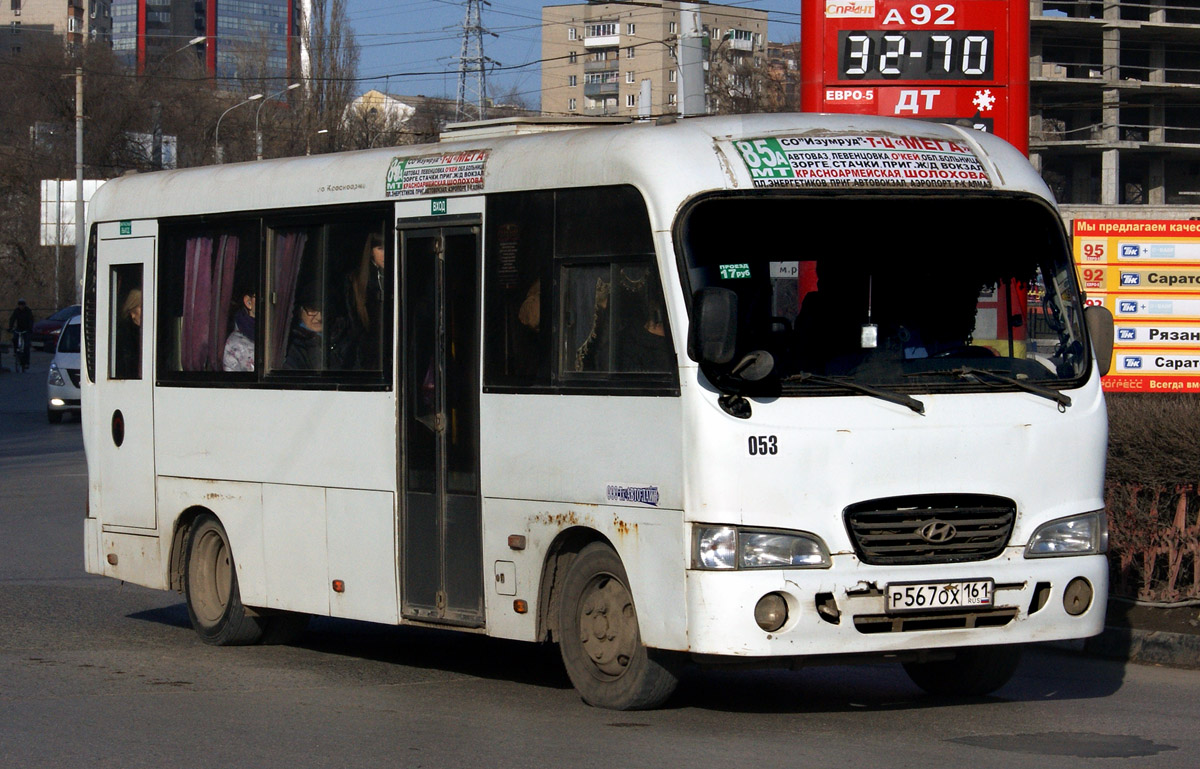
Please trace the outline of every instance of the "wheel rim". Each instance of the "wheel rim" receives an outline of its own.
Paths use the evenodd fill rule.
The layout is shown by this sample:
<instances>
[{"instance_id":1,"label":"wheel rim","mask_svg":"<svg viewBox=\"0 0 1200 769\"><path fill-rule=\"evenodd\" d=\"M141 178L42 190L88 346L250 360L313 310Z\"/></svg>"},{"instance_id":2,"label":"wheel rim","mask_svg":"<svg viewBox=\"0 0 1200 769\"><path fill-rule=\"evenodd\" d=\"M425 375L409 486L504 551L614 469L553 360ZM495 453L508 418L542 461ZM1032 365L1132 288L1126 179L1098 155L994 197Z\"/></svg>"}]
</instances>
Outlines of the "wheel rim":
<instances>
[{"instance_id":1,"label":"wheel rim","mask_svg":"<svg viewBox=\"0 0 1200 769\"><path fill-rule=\"evenodd\" d=\"M626 672L639 644L637 623L631 594L618 578L606 574L595 575L583 591L579 605L579 635L582 649L592 663L596 676L604 681L618 678Z\"/></svg>"},{"instance_id":2,"label":"wheel rim","mask_svg":"<svg viewBox=\"0 0 1200 769\"><path fill-rule=\"evenodd\" d=\"M215 530L204 531L193 547L193 558L190 580L193 609L199 619L209 625L217 623L224 615L232 588L232 565L228 547L222 534Z\"/></svg>"}]
</instances>

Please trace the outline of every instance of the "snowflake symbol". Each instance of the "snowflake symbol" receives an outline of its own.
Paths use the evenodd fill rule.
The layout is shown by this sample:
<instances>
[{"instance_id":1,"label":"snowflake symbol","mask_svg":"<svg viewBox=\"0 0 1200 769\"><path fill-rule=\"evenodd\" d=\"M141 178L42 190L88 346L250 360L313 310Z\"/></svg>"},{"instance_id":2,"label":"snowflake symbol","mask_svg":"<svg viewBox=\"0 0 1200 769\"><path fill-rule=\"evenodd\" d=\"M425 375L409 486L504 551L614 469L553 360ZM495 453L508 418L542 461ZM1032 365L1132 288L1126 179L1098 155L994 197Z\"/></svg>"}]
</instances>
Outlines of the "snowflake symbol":
<instances>
[{"instance_id":1,"label":"snowflake symbol","mask_svg":"<svg viewBox=\"0 0 1200 769\"><path fill-rule=\"evenodd\" d=\"M975 96L972 103L982 112L991 111L996 101L996 97L994 97L989 89L985 89L976 92Z\"/></svg>"}]
</instances>

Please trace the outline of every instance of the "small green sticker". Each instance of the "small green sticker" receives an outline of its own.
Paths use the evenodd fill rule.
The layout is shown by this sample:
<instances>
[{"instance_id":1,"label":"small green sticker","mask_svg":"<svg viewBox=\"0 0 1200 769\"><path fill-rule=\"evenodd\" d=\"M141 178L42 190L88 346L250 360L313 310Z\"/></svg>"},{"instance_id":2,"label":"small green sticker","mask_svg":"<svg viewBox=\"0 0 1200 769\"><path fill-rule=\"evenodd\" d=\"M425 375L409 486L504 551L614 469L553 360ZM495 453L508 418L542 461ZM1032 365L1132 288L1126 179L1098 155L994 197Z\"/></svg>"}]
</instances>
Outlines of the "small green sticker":
<instances>
[{"instance_id":1,"label":"small green sticker","mask_svg":"<svg viewBox=\"0 0 1200 769\"><path fill-rule=\"evenodd\" d=\"M431 201L431 215L443 215L448 213L448 202L446 198L433 198Z\"/></svg>"},{"instance_id":2,"label":"small green sticker","mask_svg":"<svg viewBox=\"0 0 1200 769\"><path fill-rule=\"evenodd\" d=\"M119 235L124 236L131 235L132 230L131 221L129 220L122 220L119 225Z\"/></svg>"},{"instance_id":3,"label":"small green sticker","mask_svg":"<svg viewBox=\"0 0 1200 769\"><path fill-rule=\"evenodd\" d=\"M750 278L750 268L748 264L740 264L720 265L720 274L722 279L741 279Z\"/></svg>"}]
</instances>

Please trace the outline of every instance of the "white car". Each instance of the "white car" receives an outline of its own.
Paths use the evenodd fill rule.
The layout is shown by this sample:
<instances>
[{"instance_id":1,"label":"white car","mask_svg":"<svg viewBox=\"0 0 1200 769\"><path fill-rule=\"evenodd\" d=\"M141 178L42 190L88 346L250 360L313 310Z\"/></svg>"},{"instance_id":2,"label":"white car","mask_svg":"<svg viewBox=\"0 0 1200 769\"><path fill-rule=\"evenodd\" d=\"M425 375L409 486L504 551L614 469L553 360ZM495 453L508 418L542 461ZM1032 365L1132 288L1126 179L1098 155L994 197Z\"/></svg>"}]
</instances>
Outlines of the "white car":
<instances>
[{"instance_id":1,"label":"white car","mask_svg":"<svg viewBox=\"0 0 1200 769\"><path fill-rule=\"evenodd\" d=\"M50 423L60 423L67 412L81 413L80 375L81 347L81 318L77 315L68 320L58 337L55 355L50 364L47 385L47 418Z\"/></svg>"}]
</instances>

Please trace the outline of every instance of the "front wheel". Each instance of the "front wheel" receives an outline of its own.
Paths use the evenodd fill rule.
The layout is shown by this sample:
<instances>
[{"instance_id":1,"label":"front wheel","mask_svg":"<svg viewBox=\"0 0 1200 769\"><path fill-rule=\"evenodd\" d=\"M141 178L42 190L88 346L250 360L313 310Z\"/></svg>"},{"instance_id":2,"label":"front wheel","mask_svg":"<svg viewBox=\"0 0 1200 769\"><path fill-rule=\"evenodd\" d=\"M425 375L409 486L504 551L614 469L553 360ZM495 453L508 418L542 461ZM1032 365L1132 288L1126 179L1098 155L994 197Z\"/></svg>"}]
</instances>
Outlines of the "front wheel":
<instances>
[{"instance_id":1,"label":"front wheel","mask_svg":"<svg viewBox=\"0 0 1200 769\"><path fill-rule=\"evenodd\" d=\"M625 570L615 552L603 543L592 543L580 552L568 570L559 607L560 650L565 667L573 685L587 703L594 706L619 710L649 709L661 705L675 689L678 677L641 643L637 617Z\"/></svg>"},{"instance_id":2,"label":"front wheel","mask_svg":"<svg viewBox=\"0 0 1200 769\"><path fill-rule=\"evenodd\" d=\"M904 669L914 683L930 694L948 696L983 696L991 693L1003 686L1014 675L1020 659L1020 646L1004 646L965 647L957 650L953 659L930 662L903 662Z\"/></svg>"}]
</instances>

